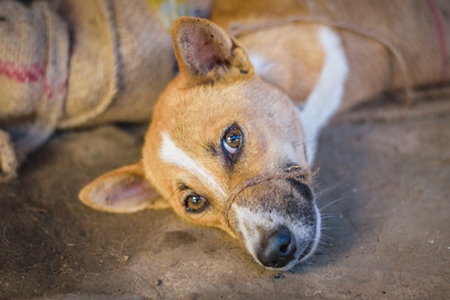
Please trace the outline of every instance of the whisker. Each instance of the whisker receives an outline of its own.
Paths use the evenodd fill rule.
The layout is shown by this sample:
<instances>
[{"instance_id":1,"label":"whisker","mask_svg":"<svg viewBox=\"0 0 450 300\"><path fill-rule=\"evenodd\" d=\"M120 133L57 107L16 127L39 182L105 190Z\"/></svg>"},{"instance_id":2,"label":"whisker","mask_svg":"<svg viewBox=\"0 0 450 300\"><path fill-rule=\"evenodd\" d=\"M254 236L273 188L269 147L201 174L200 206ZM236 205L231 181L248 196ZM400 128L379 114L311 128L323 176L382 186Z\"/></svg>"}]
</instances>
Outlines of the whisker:
<instances>
[{"instance_id":1,"label":"whisker","mask_svg":"<svg viewBox=\"0 0 450 300\"><path fill-rule=\"evenodd\" d=\"M324 235L322 233L321 237L325 238L323 239L328 239L334 241L334 242L338 242L339 241L334 238L330 236Z\"/></svg>"},{"instance_id":2,"label":"whisker","mask_svg":"<svg viewBox=\"0 0 450 300\"><path fill-rule=\"evenodd\" d=\"M321 227L322 230L339 229L343 228L341 227Z\"/></svg>"},{"instance_id":3,"label":"whisker","mask_svg":"<svg viewBox=\"0 0 450 300\"><path fill-rule=\"evenodd\" d=\"M309 266L313 264L316 264L320 262L317 256L313 255L315 256L312 256L306 261L303 263L307 266Z\"/></svg>"},{"instance_id":4,"label":"whisker","mask_svg":"<svg viewBox=\"0 0 450 300\"><path fill-rule=\"evenodd\" d=\"M296 271L300 270L301 269L305 269L307 266L307 261L299 261L294 267ZM311 260L314 257L310 257ZM309 259L308 260L309 262Z\"/></svg>"},{"instance_id":5,"label":"whisker","mask_svg":"<svg viewBox=\"0 0 450 300\"><path fill-rule=\"evenodd\" d=\"M339 198L327 204L326 205L319 209L319 212L326 208L327 207L333 204L342 200L344 200L348 198L349 197L342 197L340 198Z\"/></svg>"},{"instance_id":6,"label":"whisker","mask_svg":"<svg viewBox=\"0 0 450 300\"><path fill-rule=\"evenodd\" d=\"M324 252L326 248L327 249L330 245L329 243L322 242L320 243L319 243L317 247L317 251L322 252L320 253L324 253L323 250ZM320 245L320 249L319 247Z\"/></svg>"},{"instance_id":7,"label":"whisker","mask_svg":"<svg viewBox=\"0 0 450 300\"><path fill-rule=\"evenodd\" d=\"M322 224L324 225L320 228L323 230L327 230L334 229L332 230L337 229L335 230L340 229L344 228L342 227L344 226L338 226L327 224Z\"/></svg>"},{"instance_id":8,"label":"whisker","mask_svg":"<svg viewBox=\"0 0 450 300\"><path fill-rule=\"evenodd\" d=\"M294 143L293 142L293 146L294 148L305 145L305 144L310 142L315 140L313 139L303 139L298 141Z\"/></svg>"},{"instance_id":9,"label":"whisker","mask_svg":"<svg viewBox=\"0 0 450 300\"><path fill-rule=\"evenodd\" d=\"M321 213L321 216L325 217L332 216L339 216L339 214L335 212L325 212Z\"/></svg>"},{"instance_id":10,"label":"whisker","mask_svg":"<svg viewBox=\"0 0 450 300\"><path fill-rule=\"evenodd\" d=\"M329 191L334 189L340 185L341 185L341 183L337 183L329 187L322 189L318 192L316 194L316 198L318 198L323 194Z\"/></svg>"},{"instance_id":11,"label":"whisker","mask_svg":"<svg viewBox=\"0 0 450 300\"><path fill-rule=\"evenodd\" d=\"M324 216L321 216L321 220L323 220L333 218L339 218L339 216L337 215L328 215Z\"/></svg>"},{"instance_id":12,"label":"whisker","mask_svg":"<svg viewBox=\"0 0 450 300\"><path fill-rule=\"evenodd\" d=\"M327 249L323 246L328 246L328 244L323 244L322 242L320 243L319 243L316 249L316 251L323 251Z\"/></svg>"}]
</instances>

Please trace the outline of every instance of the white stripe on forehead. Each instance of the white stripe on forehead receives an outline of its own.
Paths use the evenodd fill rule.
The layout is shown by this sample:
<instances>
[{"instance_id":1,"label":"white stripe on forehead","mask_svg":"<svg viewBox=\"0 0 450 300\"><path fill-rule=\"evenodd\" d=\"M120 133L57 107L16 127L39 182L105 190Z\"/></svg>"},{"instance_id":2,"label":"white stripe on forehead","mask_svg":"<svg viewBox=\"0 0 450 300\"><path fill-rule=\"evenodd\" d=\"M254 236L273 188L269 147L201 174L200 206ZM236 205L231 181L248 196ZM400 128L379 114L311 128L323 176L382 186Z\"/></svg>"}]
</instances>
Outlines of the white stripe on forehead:
<instances>
[{"instance_id":1,"label":"white stripe on forehead","mask_svg":"<svg viewBox=\"0 0 450 300\"><path fill-rule=\"evenodd\" d=\"M176 145L167 133L162 133L162 146L160 150L160 155L161 159L165 162L185 169L201 179L215 191L223 197L227 196L221 186L217 183L213 176L204 167L200 162L195 160L189 156L186 152L176 146Z\"/></svg>"}]
</instances>

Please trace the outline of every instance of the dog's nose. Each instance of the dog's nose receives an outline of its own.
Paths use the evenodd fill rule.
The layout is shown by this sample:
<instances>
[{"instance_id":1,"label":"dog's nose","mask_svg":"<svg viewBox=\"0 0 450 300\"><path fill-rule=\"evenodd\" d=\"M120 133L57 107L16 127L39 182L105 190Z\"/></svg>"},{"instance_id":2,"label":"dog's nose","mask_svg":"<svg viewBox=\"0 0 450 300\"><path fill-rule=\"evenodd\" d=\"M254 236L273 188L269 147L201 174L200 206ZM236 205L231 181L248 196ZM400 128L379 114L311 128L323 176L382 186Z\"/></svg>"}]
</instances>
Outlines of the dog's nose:
<instances>
[{"instance_id":1,"label":"dog's nose","mask_svg":"<svg viewBox=\"0 0 450 300\"><path fill-rule=\"evenodd\" d=\"M287 265L294 257L297 248L293 234L287 229L282 227L270 234L267 239L263 239L261 246L257 254L257 258L264 266L274 268L281 268Z\"/></svg>"}]
</instances>

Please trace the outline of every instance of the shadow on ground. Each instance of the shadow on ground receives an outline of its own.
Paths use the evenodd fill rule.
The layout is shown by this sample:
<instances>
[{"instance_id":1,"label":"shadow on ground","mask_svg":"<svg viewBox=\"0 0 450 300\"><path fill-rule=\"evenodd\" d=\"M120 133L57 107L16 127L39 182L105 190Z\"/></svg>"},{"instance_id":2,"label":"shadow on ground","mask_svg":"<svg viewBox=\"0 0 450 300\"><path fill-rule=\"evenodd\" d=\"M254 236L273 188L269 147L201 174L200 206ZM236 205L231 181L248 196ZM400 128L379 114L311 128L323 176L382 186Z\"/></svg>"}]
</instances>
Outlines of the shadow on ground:
<instances>
[{"instance_id":1,"label":"shadow on ground","mask_svg":"<svg viewBox=\"0 0 450 300\"><path fill-rule=\"evenodd\" d=\"M450 293L450 130L450 118L446 116L393 123L373 123L334 126L327 128L322 134L317 161L320 170L317 180L318 203L324 216L324 235L320 252L298 272L281 275L261 269L234 241L221 231L198 227L181 220L171 210L149 211L126 215L101 213L83 206L76 198L81 187L105 171L138 161L144 128L107 126L90 131L65 133L55 136L49 144L32 156L22 169L20 178L0 188L0 299L20 298L70 299L79 297L101 299L121 298L134 299L163 299L168 298L207 299L226 297L252 299L296 298L307 299L398 299L402 298L443 299Z\"/></svg>"}]
</instances>

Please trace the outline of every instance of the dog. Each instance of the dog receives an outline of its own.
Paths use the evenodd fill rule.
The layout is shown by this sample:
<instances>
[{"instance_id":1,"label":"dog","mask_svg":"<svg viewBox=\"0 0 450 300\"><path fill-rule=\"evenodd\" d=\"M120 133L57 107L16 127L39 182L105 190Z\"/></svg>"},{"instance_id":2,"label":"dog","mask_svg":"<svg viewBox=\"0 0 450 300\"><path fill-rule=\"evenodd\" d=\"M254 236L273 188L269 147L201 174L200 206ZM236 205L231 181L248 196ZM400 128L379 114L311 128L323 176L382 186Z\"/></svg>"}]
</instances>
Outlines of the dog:
<instances>
[{"instance_id":1,"label":"dog","mask_svg":"<svg viewBox=\"0 0 450 300\"><path fill-rule=\"evenodd\" d=\"M334 114L354 106L383 91L429 85L442 80L443 65L436 50L444 42L432 39L436 17L431 13L426 27L416 31L414 20L388 20L377 33L339 21L321 19L320 14L310 17L312 10L293 1L272 4L264 1L250 1L246 3L219 1L211 18L214 22L201 18L181 17L174 22L172 32L175 54L179 68L179 75L171 81L158 100L144 143L141 162L106 173L82 189L79 197L84 204L99 210L118 213L131 213L147 208L160 209L170 207L181 217L200 225L222 229L238 240L258 264L268 269L280 271L291 270L312 256L318 247L321 235L321 218L312 185L315 172L313 166L318 134ZM336 12L337 19L344 14L353 15L359 8L367 13L360 18L382 23L373 16L388 18L399 11L409 18L426 6L435 13L436 3L432 1L409 4L398 1L380 1L387 6L380 12L375 10L379 2L361 1L347 6L343 0L327 4ZM380 31L402 32L405 23L412 24L403 37L392 40L381 38ZM423 49L413 49L409 43L414 34ZM415 61L417 68L404 68ZM332 5L340 5L341 11Z\"/></svg>"}]
</instances>

